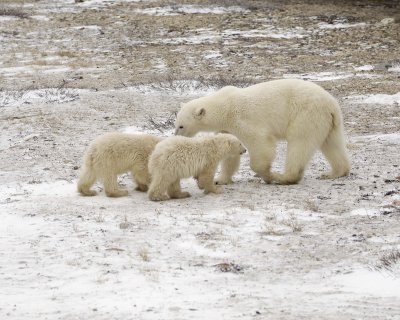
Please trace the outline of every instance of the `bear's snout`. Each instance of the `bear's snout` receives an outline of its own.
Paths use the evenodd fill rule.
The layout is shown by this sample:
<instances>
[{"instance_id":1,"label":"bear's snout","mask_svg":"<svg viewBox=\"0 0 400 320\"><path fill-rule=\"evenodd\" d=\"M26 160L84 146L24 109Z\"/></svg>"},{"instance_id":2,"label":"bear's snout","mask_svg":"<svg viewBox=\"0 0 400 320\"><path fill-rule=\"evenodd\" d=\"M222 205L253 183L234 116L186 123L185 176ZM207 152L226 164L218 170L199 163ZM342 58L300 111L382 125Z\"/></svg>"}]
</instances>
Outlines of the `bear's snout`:
<instances>
[{"instance_id":1,"label":"bear's snout","mask_svg":"<svg viewBox=\"0 0 400 320\"><path fill-rule=\"evenodd\" d=\"M240 155L241 155L245 153L246 153L246 149L242 146L241 148Z\"/></svg>"}]
</instances>

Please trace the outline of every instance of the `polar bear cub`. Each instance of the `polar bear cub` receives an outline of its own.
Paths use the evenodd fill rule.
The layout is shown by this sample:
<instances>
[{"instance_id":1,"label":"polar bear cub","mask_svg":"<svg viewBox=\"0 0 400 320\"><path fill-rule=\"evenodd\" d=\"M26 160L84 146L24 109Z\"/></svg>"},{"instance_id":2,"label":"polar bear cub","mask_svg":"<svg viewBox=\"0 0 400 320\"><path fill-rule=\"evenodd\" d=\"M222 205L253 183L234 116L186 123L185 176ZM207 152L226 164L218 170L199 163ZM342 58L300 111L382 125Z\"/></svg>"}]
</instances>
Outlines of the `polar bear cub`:
<instances>
[{"instance_id":1,"label":"polar bear cub","mask_svg":"<svg viewBox=\"0 0 400 320\"><path fill-rule=\"evenodd\" d=\"M257 84L246 88L225 87L210 95L193 100L183 105L177 115L176 124L176 134L190 137L201 131L216 132L224 131L233 134L241 140L249 152L251 169L268 183L274 182L282 184L291 184L299 182L303 177L306 167L316 150L320 149L330 164L332 170L324 174L320 178L335 178L348 175L350 170L350 163L345 146L345 142L342 115L339 105L334 97L321 87L309 81L290 79L282 79ZM279 140L287 140L287 151L285 169L283 174L271 172L271 167L275 157L276 145Z\"/></svg>"},{"instance_id":2,"label":"polar bear cub","mask_svg":"<svg viewBox=\"0 0 400 320\"><path fill-rule=\"evenodd\" d=\"M162 201L171 198L183 198L191 196L188 192L181 192L180 179L194 176L198 181L198 185L200 189L204 189L204 193L220 193L222 190L214 184L214 175L220 162L231 157L236 158L245 152L246 150L237 138L229 134L219 134L217 135L199 138L188 138L180 136L171 137L164 140L157 145L149 160L149 170L151 177L151 182L148 193L150 200L157 201Z\"/></svg>"},{"instance_id":3,"label":"polar bear cub","mask_svg":"<svg viewBox=\"0 0 400 320\"><path fill-rule=\"evenodd\" d=\"M148 160L157 143L161 142L162 138L145 134L131 134L116 132L105 134L95 139L90 145L84 157L84 167L82 172L78 181L78 192L85 196L93 196L97 193L90 189L96 180L100 180L104 185L106 195L110 197L119 197L127 195L129 191L118 189L117 175L130 171L133 179L137 184L136 190L146 192L150 183L150 178L148 170Z\"/></svg>"}]
</instances>

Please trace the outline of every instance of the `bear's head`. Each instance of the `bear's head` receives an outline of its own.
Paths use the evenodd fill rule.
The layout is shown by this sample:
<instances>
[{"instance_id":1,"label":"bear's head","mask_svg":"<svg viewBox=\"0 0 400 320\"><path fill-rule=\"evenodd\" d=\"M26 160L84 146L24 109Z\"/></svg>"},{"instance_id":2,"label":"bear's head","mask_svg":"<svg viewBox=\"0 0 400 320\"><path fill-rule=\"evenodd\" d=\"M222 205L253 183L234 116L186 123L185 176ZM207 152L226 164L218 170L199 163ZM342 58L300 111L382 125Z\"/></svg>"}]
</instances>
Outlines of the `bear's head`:
<instances>
[{"instance_id":1,"label":"bear's head","mask_svg":"<svg viewBox=\"0 0 400 320\"><path fill-rule=\"evenodd\" d=\"M246 150L242 143L234 136L230 134L223 133L219 133L215 138L215 139L220 142L217 142L228 158L229 157L235 157L239 155L241 155L246 152Z\"/></svg>"},{"instance_id":2,"label":"bear's head","mask_svg":"<svg viewBox=\"0 0 400 320\"><path fill-rule=\"evenodd\" d=\"M194 100L182 105L180 110L177 115L175 123L175 135L180 135L188 137L192 137L196 134L201 131L211 131L207 128L206 119L206 108L202 104L195 100Z\"/></svg>"}]
</instances>

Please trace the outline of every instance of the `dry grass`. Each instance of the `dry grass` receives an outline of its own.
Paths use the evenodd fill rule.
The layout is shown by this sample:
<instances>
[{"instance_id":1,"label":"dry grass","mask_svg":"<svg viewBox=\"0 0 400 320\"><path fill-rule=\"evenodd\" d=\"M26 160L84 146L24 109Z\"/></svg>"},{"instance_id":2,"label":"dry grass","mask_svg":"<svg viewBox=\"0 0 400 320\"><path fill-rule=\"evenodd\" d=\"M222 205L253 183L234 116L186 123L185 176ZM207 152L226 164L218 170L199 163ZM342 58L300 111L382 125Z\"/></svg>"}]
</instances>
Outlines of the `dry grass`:
<instances>
[{"instance_id":1,"label":"dry grass","mask_svg":"<svg viewBox=\"0 0 400 320\"><path fill-rule=\"evenodd\" d=\"M302 231L302 226L294 215L290 214L288 218L279 219L276 213L274 213L265 217L265 222L263 234L270 235L283 235L289 232L293 232L293 233ZM287 230L289 227L290 231Z\"/></svg>"},{"instance_id":2,"label":"dry grass","mask_svg":"<svg viewBox=\"0 0 400 320\"><path fill-rule=\"evenodd\" d=\"M164 133L165 131L172 130L175 126L175 124L176 112L173 112L166 117L164 118L158 118L156 119L152 116L148 116L146 122L144 126L144 129L152 130L156 130L160 132L160 133Z\"/></svg>"},{"instance_id":3,"label":"dry grass","mask_svg":"<svg viewBox=\"0 0 400 320\"><path fill-rule=\"evenodd\" d=\"M380 258L378 263L375 267L375 269L379 270L394 271L394 269L399 268L400 270L400 251L398 250L393 250L392 252L386 253Z\"/></svg>"},{"instance_id":4,"label":"dry grass","mask_svg":"<svg viewBox=\"0 0 400 320\"><path fill-rule=\"evenodd\" d=\"M305 209L313 212L319 212L319 208L316 202L316 201L309 199L305 201Z\"/></svg>"},{"instance_id":5,"label":"dry grass","mask_svg":"<svg viewBox=\"0 0 400 320\"><path fill-rule=\"evenodd\" d=\"M18 18L25 19L29 18L29 15L25 12L23 10L19 9L12 8L0 7L0 16L9 16Z\"/></svg>"}]
</instances>

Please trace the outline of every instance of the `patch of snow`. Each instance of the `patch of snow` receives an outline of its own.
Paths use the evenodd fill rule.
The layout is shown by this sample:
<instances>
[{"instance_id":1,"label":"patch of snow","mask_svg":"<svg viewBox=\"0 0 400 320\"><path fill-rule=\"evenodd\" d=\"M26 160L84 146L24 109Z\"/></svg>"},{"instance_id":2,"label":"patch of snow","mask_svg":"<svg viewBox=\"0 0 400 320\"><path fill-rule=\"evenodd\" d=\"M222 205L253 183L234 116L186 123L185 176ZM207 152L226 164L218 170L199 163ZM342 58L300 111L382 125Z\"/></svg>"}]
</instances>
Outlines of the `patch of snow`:
<instances>
[{"instance_id":1,"label":"patch of snow","mask_svg":"<svg viewBox=\"0 0 400 320\"><path fill-rule=\"evenodd\" d=\"M353 293L366 294L373 296L382 297L396 297L400 298L400 279L388 274L376 271L372 271L364 269L359 269L354 272L342 275L336 276L333 281L345 291Z\"/></svg>"},{"instance_id":2,"label":"patch of snow","mask_svg":"<svg viewBox=\"0 0 400 320\"><path fill-rule=\"evenodd\" d=\"M355 67L354 66L354 70L359 71L370 71L374 70L374 66L372 65L363 65L365 66Z\"/></svg>"},{"instance_id":3,"label":"patch of snow","mask_svg":"<svg viewBox=\"0 0 400 320\"><path fill-rule=\"evenodd\" d=\"M357 137L358 140L380 141L391 142L396 142L400 144L400 133L393 133L389 134L382 134L366 135Z\"/></svg>"},{"instance_id":4,"label":"patch of snow","mask_svg":"<svg viewBox=\"0 0 400 320\"><path fill-rule=\"evenodd\" d=\"M221 58L223 55L219 52L221 51L217 51L209 50L211 51L206 51L204 56L202 56L206 59L212 59Z\"/></svg>"},{"instance_id":5,"label":"patch of snow","mask_svg":"<svg viewBox=\"0 0 400 320\"><path fill-rule=\"evenodd\" d=\"M374 104L391 105L400 104L400 91L396 94L391 95L387 94L374 94L364 95L350 96L345 98L345 99L350 101L353 103Z\"/></svg>"},{"instance_id":6,"label":"patch of snow","mask_svg":"<svg viewBox=\"0 0 400 320\"><path fill-rule=\"evenodd\" d=\"M19 18L14 16L0 15L0 24L1 22L14 21L19 19Z\"/></svg>"},{"instance_id":7,"label":"patch of snow","mask_svg":"<svg viewBox=\"0 0 400 320\"><path fill-rule=\"evenodd\" d=\"M352 24L348 23L335 23L331 24L327 23L319 23L319 28L322 29L342 29L349 28L364 27L368 24L365 23L356 23Z\"/></svg>"},{"instance_id":8,"label":"patch of snow","mask_svg":"<svg viewBox=\"0 0 400 320\"><path fill-rule=\"evenodd\" d=\"M205 52L204 59L209 60L218 68L223 68L228 66L232 63L223 59L223 55L218 51L211 50Z\"/></svg>"},{"instance_id":9,"label":"patch of snow","mask_svg":"<svg viewBox=\"0 0 400 320\"><path fill-rule=\"evenodd\" d=\"M44 89L40 89L27 91L0 91L0 107L6 107L17 106L25 104L40 103L63 103L73 101L79 99L79 94L87 90L82 90L67 88L48 88Z\"/></svg>"},{"instance_id":10,"label":"patch of snow","mask_svg":"<svg viewBox=\"0 0 400 320\"><path fill-rule=\"evenodd\" d=\"M194 80L174 80L172 81L146 84L130 87L131 90L138 91L142 93L150 93L159 91L166 92L175 93L181 95L183 94L188 95L193 95L208 94L213 92L216 90L216 86L208 85L200 81Z\"/></svg>"},{"instance_id":11,"label":"patch of snow","mask_svg":"<svg viewBox=\"0 0 400 320\"><path fill-rule=\"evenodd\" d=\"M154 129L150 129L141 127L133 126L129 126L131 127L126 127L122 129L122 132L132 134L147 134L159 136L173 136L174 134L175 129L174 128L168 129L163 129L162 134L160 134L160 130Z\"/></svg>"},{"instance_id":12,"label":"patch of snow","mask_svg":"<svg viewBox=\"0 0 400 320\"><path fill-rule=\"evenodd\" d=\"M376 209L370 208L359 208L351 211L350 214L352 216L375 216L379 213Z\"/></svg>"},{"instance_id":13,"label":"patch of snow","mask_svg":"<svg viewBox=\"0 0 400 320\"><path fill-rule=\"evenodd\" d=\"M184 5L180 6L175 4L175 6L155 7L151 8L139 9L134 9L133 12L143 14L159 16L172 16L186 14L216 14L239 13L245 13L250 12L242 7L236 6L229 6L225 7L213 6L210 7L197 5Z\"/></svg>"},{"instance_id":14,"label":"patch of snow","mask_svg":"<svg viewBox=\"0 0 400 320\"><path fill-rule=\"evenodd\" d=\"M389 73L390 72L400 72L400 63L392 65L390 68L388 68Z\"/></svg>"},{"instance_id":15,"label":"patch of snow","mask_svg":"<svg viewBox=\"0 0 400 320\"><path fill-rule=\"evenodd\" d=\"M243 30L239 30L227 29L222 32L222 37L235 38L264 38L285 39L302 38L306 37L302 30L296 28L292 30L278 29L271 27L273 26L269 26L262 30L258 29L254 30L249 30L245 31Z\"/></svg>"},{"instance_id":16,"label":"patch of snow","mask_svg":"<svg viewBox=\"0 0 400 320\"><path fill-rule=\"evenodd\" d=\"M34 15L30 16L30 18L40 21L48 21L50 20L47 16L43 15Z\"/></svg>"},{"instance_id":17,"label":"patch of snow","mask_svg":"<svg viewBox=\"0 0 400 320\"><path fill-rule=\"evenodd\" d=\"M293 78L296 79L300 79L314 81L331 81L345 79L353 77L353 73L343 72L321 72L319 73L314 73L292 74L284 74L283 77L289 79Z\"/></svg>"}]
</instances>

